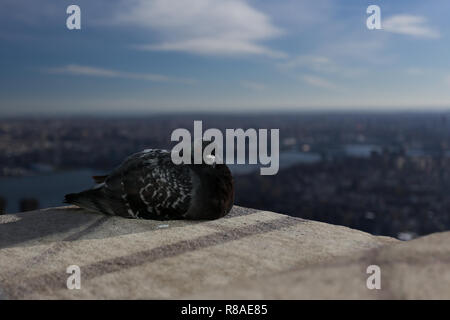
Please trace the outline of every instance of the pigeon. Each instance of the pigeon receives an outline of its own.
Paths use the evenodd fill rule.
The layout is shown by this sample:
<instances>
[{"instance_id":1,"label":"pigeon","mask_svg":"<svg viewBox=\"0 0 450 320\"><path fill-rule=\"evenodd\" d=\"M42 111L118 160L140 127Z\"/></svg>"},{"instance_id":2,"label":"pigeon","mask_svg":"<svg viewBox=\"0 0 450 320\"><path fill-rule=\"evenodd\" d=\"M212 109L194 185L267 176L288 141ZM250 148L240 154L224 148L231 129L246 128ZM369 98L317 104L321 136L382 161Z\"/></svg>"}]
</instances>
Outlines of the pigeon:
<instances>
[{"instance_id":1,"label":"pigeon","mask_svg":"<svg viewBox=\"0 0 450 320\"><path fill-rule=\"evenodd\" d=\"M92 211L128 218L161 220L184 219L198 220L203 219L216 219L224 216L231 211L234 201L234 186L232 174L226 165L215 161L199 164L173 164L170 151L158 149L147 149L130 156L107 176L93 176L94 181L98 184L93 188L79 193L66 194L64 202ZM208 155L209 159L214 159L214 155Z\"/></svg>"}]
</instances>

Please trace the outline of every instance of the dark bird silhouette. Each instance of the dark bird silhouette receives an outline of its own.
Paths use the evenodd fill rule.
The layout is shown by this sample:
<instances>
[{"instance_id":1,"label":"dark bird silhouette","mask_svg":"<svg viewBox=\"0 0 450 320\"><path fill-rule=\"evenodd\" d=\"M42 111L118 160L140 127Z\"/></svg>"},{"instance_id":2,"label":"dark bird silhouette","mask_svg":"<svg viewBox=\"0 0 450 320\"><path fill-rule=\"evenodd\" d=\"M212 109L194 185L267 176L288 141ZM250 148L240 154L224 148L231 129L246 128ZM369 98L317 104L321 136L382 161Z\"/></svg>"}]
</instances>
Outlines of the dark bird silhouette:
<instances>
[{"instance_id":1,"label":"dark bird silhouette","mask_svg":"<svg viewBox=\"0 0 450 320\"><path fill-rule=\"evenodd\" d=\"M93 211L130 218L136 218L162 220L171 219L215 219L225 216L232 208L234 201L234 188L233 179L230 171L226 165L213 162L212 164L183 164L177 165L172 162L170 151L155 149L148 149L130 156L107 176L94 176L93 179L98 185L92 189L78 193L66 194L65 202Z\"/></svg>"}]
</instances>

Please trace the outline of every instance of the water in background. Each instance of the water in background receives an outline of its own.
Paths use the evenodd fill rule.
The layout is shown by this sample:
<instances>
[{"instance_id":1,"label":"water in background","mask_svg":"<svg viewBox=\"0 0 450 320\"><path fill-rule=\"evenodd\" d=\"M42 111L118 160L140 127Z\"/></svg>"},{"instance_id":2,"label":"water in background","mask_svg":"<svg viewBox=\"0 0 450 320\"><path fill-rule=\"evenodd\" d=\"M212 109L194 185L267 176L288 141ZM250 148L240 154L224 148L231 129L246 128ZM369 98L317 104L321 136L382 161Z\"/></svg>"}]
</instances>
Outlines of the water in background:
<instances>
[{"instance_id":1,"label":"water in background","mask_svg":"<svg viewBox=\"0 0 450 320\"><path fill-rule=\"evenodd\" d=\"M94 186L91 176L97 174L102 174L93 170L85 169L80 169L71 171L57 172L41 175L21 177L6 177L0 178L0 196L7 200L6 209L6 213L12 213L19 212L19 201L23 198L34 198L38 200L40 208L44 208L54 206L61 206L63 203L64 195L68 193L80 191Z\"/></svg>"},{"instance_id":2,"label":"water in background","mask_svg":"<svg viewBox=\"0 0 450 320\"><path fill-rule=\"evenodd\" d=\"M94 184L91 178L92 175L101 175L102 172L86 169L75 170L49 173L23 177L6 177L0 178L0 196L7 200L6 209L6 213L12 213L19 212L19 201L23 198L36 198L39 202L39 207L44 208L63 205L64 194L78 192L92 187ZM280 169L288 167L298 163L314 163L321 160L321 156L314 153L295 152L284 152L280 154ZM228 166L234 175L245 174L258 170L261 165L239 165L236 164Z\"/></svg>"}]
</instances>

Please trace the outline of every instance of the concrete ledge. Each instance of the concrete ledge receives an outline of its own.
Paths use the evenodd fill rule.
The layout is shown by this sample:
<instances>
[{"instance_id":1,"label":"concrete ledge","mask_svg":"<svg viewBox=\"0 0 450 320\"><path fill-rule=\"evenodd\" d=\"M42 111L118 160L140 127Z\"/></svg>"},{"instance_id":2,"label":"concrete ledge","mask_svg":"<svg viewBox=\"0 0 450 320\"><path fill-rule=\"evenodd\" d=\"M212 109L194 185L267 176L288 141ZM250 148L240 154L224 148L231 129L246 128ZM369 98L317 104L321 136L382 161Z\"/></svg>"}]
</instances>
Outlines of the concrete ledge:
<instances>
[{"instance_id":1,"label":"concrete ledge","mask_svg":"<svg viewBox=\"0 0 450 320\"><path fill-rule=\"evenodd\" d=\"M404 243L388 237L378 237L348 228L235 206L229 216L215 221L158 221L132 220L95 214L73 207L52 208L39 211L0 216L0 299L182 299L187 298L214 299L259 299L360 298L364 299L381 298L450 298L450 233L435 234ZM382 272L382 290L368 290L366 286L366 267L372 264L380 265ZM81 290L66 289L66 267L77 264L81 269Z\"/></svg>"}]
</instances>

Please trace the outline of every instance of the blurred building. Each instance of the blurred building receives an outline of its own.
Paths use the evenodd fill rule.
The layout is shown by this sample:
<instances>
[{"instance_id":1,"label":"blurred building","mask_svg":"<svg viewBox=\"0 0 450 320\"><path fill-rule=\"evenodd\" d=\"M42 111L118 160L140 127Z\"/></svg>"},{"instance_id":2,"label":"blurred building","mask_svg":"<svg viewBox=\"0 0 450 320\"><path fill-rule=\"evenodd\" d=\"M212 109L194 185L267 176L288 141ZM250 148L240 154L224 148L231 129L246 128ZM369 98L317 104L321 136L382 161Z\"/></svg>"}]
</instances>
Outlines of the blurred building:
<instances>
[{"instance_id":1,"label":"blurred building","mask_svg":"<svg viewBox=\"0 0 450 320\"><path fill-rule=\"evenodd\" d=\"M6 208L7 200L2 197L0 197L0 215L5 214L6 212Z\"/></svg>"},{"instance_id":2,"label":"blurred building","mask_svg":"<svg viewBox=\"0 0 450 320\"><path fill-rule=\"evenodd\" d=\"M33 198L24 198L19 201L20 212L31 211L39 209L39 202L37 199Z\"/></svg>"}]
</instances>

